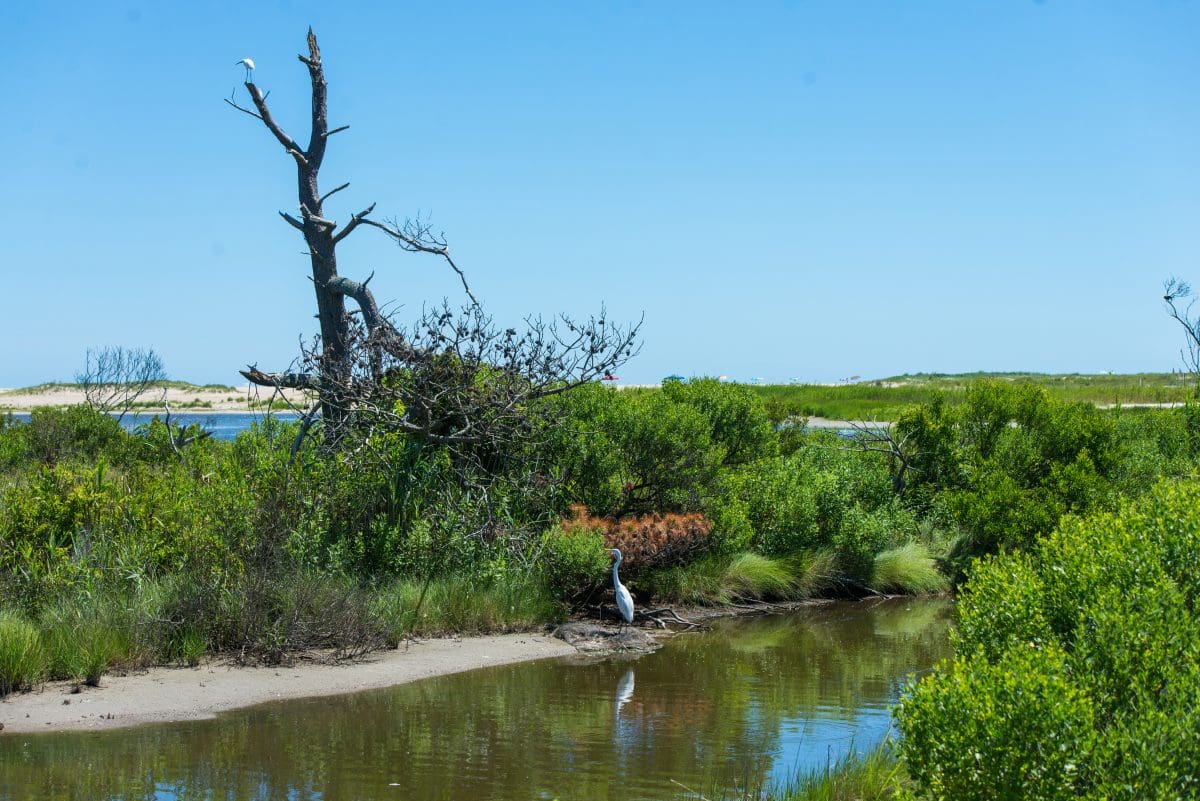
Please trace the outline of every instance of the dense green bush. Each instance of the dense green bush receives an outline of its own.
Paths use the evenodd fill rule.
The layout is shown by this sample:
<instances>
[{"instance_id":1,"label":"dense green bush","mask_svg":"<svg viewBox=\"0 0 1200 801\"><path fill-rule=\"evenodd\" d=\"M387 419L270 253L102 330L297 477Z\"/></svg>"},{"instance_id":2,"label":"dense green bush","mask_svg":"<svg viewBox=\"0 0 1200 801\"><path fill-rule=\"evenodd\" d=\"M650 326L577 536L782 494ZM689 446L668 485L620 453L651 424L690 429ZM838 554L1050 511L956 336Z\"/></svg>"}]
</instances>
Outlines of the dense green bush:
<instances>
[{"instance_id":1,"label":"dense green bush","mask_svg":"<svg viewBox=\"0 0 1200 801\"><path fill-rule=\"evenodd\" d=\"M764 553L779 555L829 547L836 549L843 572L862 581L870 580L875 554L909 538L916 527L912 515L893 494L888 470L882 461L845 448L842 441L832 435L812 435L806 445L787 457L765 458L739 471L730 481L732 494L745 505L749 522L754 533L753 545Z\"/></svg>"},{"instance_id":2,"label":"dense green bush","mask_svg":"<svg viewBox=\"0 0 1200 801\"><path fill-rule=\"evenodd\" d=\"M950 558L951 568L960 579L972 557L1008 549L1031 547L1037 537L1051 531L1063 515L1113 508L1120 498L1143 494L1160 476L1187 474L1191 469L1187 417L1181 410L1100 410L1089 404L1055 400L1046 390L1029 383L986 381L968 385L959 404L951 406L942 396L901 414L895 428L911 457L904 496L906 505L921 515L931 515L958 528L963 534Z\"/></svg>"},{"instance_id":3,"label":"dense green bush","mask_svg":"<svg viewBox=\"0 0 1200 801\"><path fill-rule=\"evenodd\" d=\"M1116 512L1064 518L1058 529L1027 554L1005 554L981 563L962 593L955 662L921 682L901 707L902 748L912 774L935 798L1194 798L1200 791L1200 713L1195 702L1200 689L1200 483L1165 483Z\"/></svg>"},{"instance_id":4,"label":"dense green bush","mask_svg":"<svg viewBox=\"0 0 1200 801\"><path fill-rule=\"evenodd\" d=\"M73 458L95 459L100 453L120 445L127 437L120 424L112 417L82 405L63 408L40 407L32 409L29 422L22 425L8 425L0 430L3 434L0 450L0 468L14 468L31 461L50 465Z\"/></svg>"},{"instance_id":5,"label":"dense green bush","mask_svg":"<svg viewBox=\"0 0 1200 801\"><path fill-rule=\"evenodd\" d=\"M711 440L724 449L723 463L727 466L743 464L776 454L778 447L778 440L761 398L748 387L738 384L723 383L713 378L694 378L688 381L669 380L663 383L662 394L670 401L687 405L699 410L709 422Z\"/></svg>"},{"instance_id":6,"label":"dense green bush","mask_svg":"<svg viewBox=\"0 0 1200 801\"><path fill-rule=\"evenodd\" d=\"M713 440L714 423L696 406L676 401L662 392L617 391L599 386L585 386L564 397L566 419L556 428L550 447L553 462L560 467L570 501L582 503L596 515L613 516L651 512L677 512L700 511L704 500L715 493L726 452L723 445Z\"/></svg>"},{"instance_id":7,"label":"dense green bush","mask_svg":"<svg viewBox=\"0 0 1200 801\"><path fill-rule=\"evenodd\" d=\"M604 534L598 527L587 528L573 525L554 527L544 536L540 561L541 572L547 586L555 597L570 601L582 598L607 581L611 562L609 553L606 549Z\"/></svg>"}]
</instances>

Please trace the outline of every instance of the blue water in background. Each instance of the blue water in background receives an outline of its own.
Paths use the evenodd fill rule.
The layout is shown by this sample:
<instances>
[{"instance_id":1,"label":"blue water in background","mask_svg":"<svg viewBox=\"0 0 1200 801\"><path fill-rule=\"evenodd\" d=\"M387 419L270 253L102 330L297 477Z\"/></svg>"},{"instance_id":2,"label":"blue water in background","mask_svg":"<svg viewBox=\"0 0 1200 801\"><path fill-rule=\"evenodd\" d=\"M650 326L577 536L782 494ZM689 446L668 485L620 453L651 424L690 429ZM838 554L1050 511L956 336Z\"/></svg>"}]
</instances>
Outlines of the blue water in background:
<instances>
[{"instance_id":1,"label":"blue water in background","mask_svg":"<svg viewBox=\"0 0 1200 801\"><path fill-rule=\"evenodd\" d=\"M260 422L266 418L266 414L262 412L232 413L191 412L181 412L171 414L171 422L183 425L198 424L206 430L211 431L214 438L222 440L232 440L241 432L249 429L253 423ZM120 423L130 431L150 422L156 417L161 418L162 413L127 413ZM284 422L292 422L300 416L292 412L272 412L271 417ZM30 417L29 413L13 413L11 417L20 422L28 422Z\"/></svg>"}]
</instances>

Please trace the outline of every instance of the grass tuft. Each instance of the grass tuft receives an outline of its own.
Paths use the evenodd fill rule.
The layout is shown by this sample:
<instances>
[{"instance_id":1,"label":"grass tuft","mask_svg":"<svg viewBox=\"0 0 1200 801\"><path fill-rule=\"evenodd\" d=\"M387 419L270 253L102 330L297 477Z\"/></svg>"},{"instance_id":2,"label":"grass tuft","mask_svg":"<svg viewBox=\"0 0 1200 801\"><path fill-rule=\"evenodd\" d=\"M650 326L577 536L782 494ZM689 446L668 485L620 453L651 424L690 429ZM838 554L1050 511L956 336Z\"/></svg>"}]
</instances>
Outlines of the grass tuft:
<instances>
[{"instance_id":1,"label":"grass tuft","mask_svg":"<svg viewBox=\"0 0 1200 801\"><path fill-rule=\"evenodd\" d=\"M0 611L0 697L14 691L31 687L45 677L45 655L37 629L32 623L19 613L9 610Z\"/></svg>"},{"instance_id":2,"label":"grass tuft","mask_svg":"<svg viewBox=\"0 0 1200 801\"><path fill-rule=\"evenodd\" d=\"M909 594L927 594L947 591L948 580L938 569L927 548L920 543L910 542L902 546L880 553L875 557L872 587L879 592Z\"/></svg>"},{"instance_id":3,"label":"grass tuft","mask_svg":"<svg viewBox=\"0 0 1200 801\"><path fill-rule=\"evenodd\" d=\"M903 765L891 749L885 746L864 755L850 754L825 766L802 774L791 784L767 795L768 801L889 801L907 796L908 777Z\"/></svg>"},{"instance_id":4,"label":"grass tuft","mask_svg":"<svg viewBox=\"0 0 1200 801\"><path fill-rule=\"evenodd\" d=\"M785 560L772 558L752 552L745 552L735 556L724 572L723 584L727 592L735 596L752 599L793 597L796 587L796 577L790 564Z\"/></svg>"},{"instance_id":5,"label":"grass tuft","mask_svg":"<svg viewBox=\"0 0 1200 801\"><path fill-rule=\"evenodd\" d=\"M394 645L408 635L480 634L534 629L561 616L561 606L539 582L530 581L507 585L497 582L483 583L468 576L448 576L432 580L427 587L420 581L401 580L377 591L371 615L386 633L390 643Z\"/></svg>"},{"instance_id":6,"label":"grass tuft","mask_svg":"<svg viewBox=\"0 0 1200 801\"><path fill-rule=\"evenodd\" d=\"M810 570L819 560L819 556L805 555L787 558L774 558L751 552L744 552L729 558L711 558L658 572L649 578L650 588L655 598L665 602L687 605L721 605L743 600L785 600L807 597L816 581L810 575Z\"/></svg>"}]
</instances>

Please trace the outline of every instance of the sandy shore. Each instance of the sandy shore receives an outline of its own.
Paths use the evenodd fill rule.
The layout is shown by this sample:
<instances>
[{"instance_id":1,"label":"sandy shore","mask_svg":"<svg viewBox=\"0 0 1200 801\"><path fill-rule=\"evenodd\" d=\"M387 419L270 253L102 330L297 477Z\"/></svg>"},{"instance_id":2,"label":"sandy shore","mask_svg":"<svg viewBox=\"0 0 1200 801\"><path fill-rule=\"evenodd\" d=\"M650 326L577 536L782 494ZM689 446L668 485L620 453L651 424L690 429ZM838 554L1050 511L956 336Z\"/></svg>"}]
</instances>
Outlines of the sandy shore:
<instances>
[{"instance_id":1,"label":"sandy shore","mask_svg":"<svg viewBox=\"0 0 1200 801\"><path fill-rule=\"evenodd\" d=\"M166 399L173 413L190 413L209 414L262 412L261 406L251 409L251 402L262 403L271 399L273 393L270 389L249 385L231 388L173 387L166 390ZM67 386L54 386L34 391L22 389L0 388L0 411L22 412L41 406L61 407L86 403L86 398L81 390ZM132 411L153 414L163 412L161 389L152 389L138 399L140 403L151 404L145 407L140 406ZM301 392L287 391L287 397L302 409L308 405ZM287 411L287 404L278 399L275 404L276 411Z\"/></svg>"},{"instance_id":2,"label":"sandy shore","mask_svg":"<svg viewBox=\"0 0 1200 801\"><path fill-rule=\"evenodd\" d=\"M435 639L401 646L398 650L374 652L361 661L341 664L299 663L290 667L240 667L216 663L194 668L157 668L124 676L105 676L99 689L84 687L80 693L72 693L73 684L52 681L35 692L11 695L0 701L0 737L22 733L70 730L100 730L157 722L171 722L211 718L222 712L272 701L344 694L388 686L485 667L574 654L575 648L546 634L511 634L455 639Z\"/></svg>"}]
</instances>

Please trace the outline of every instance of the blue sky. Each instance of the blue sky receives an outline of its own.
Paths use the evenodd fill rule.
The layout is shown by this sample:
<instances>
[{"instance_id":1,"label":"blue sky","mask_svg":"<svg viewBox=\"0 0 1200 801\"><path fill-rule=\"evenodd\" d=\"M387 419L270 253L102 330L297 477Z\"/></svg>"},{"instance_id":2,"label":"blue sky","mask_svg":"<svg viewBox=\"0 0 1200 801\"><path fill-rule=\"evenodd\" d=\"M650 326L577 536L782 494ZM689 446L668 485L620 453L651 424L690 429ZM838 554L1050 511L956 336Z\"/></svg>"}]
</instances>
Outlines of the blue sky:
<instances>
[{"instance_id":1,"label":"blue sky","mask_svg":"<svg viewBox=\"0 0 1200 801\"><path fill-rule=\"evenodd\" d=\"M0 211L8 232L0 271L6 290L0 325L0 387L71 377L89 346L154 346L175 378L232 383L245 363L283 367L316 324L302 241L275 214L296 207L294 167L259 124L222 103L241 82L237 59L250 55L277 117L299 139L306 140L307 73L295 59L310 23L319 35L330 86L330 122L353 126L333 139L322 173L324 188L352 182L326 209L337 221L375 201L382 216L428 215L447 235L478 296L504 322L560 310L583 316L605 303L613 319L645 318L643 352L620 377L652 382L671 372L822 381L920 371L1016 370L1125 372L1176 368L1181 340L1161 309L1161 281L1170 274L1200 280L1200 4L1168 0L1004 2L520 3L10 3L0 6L5 124L0 127L4 182ZM435 259L402 252L362 228L338 251L342 273L371 283L401 319L442 298L461 299L455 278Z\"/></svg>"}]
</instances>

